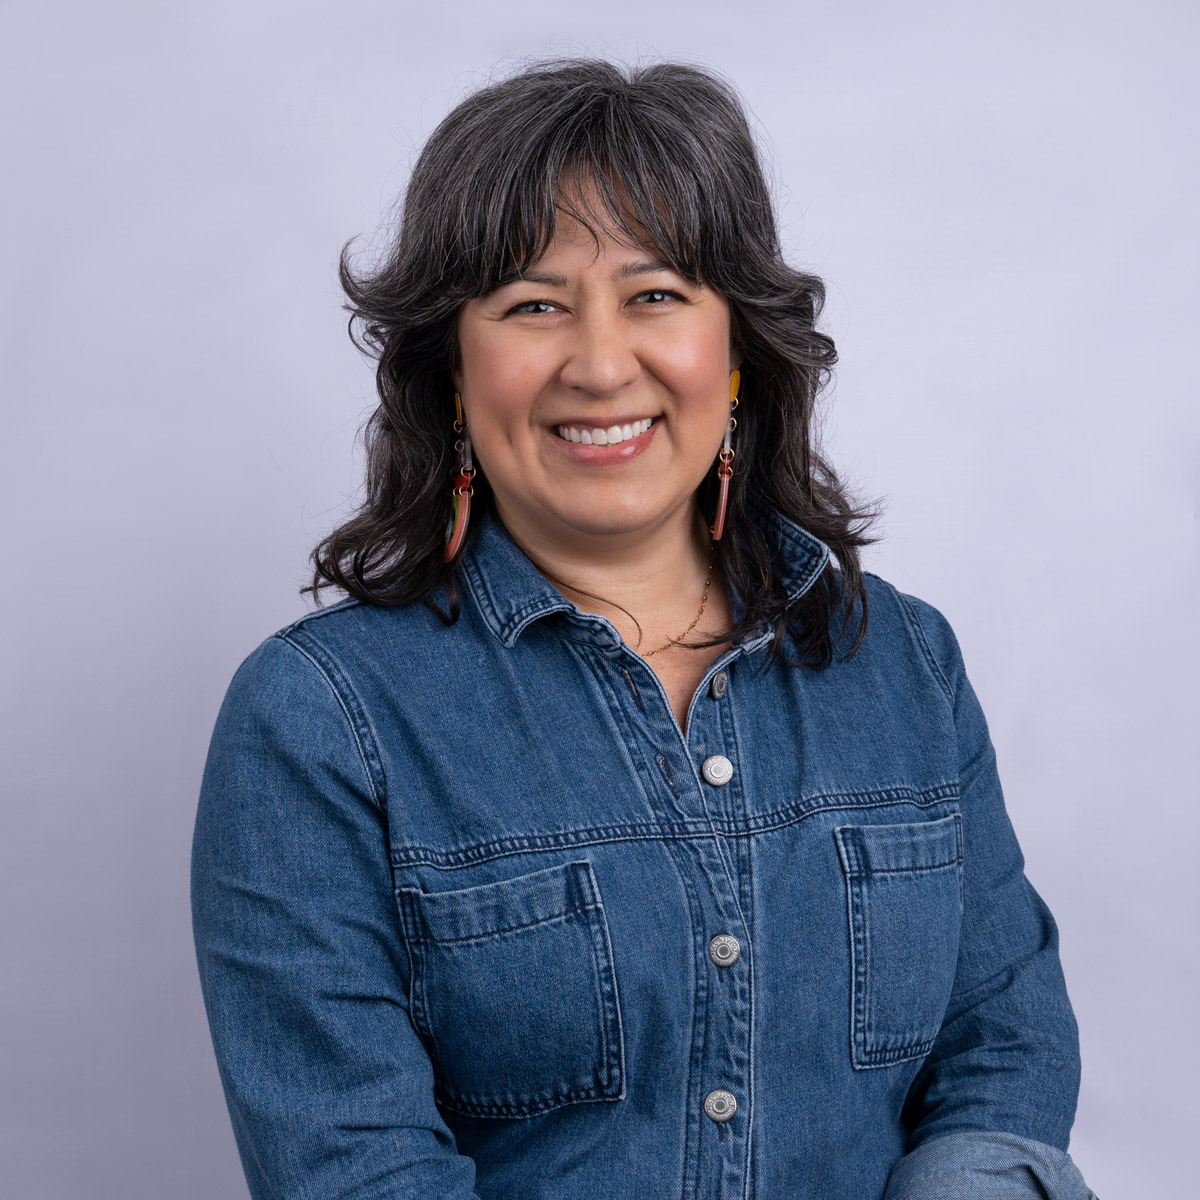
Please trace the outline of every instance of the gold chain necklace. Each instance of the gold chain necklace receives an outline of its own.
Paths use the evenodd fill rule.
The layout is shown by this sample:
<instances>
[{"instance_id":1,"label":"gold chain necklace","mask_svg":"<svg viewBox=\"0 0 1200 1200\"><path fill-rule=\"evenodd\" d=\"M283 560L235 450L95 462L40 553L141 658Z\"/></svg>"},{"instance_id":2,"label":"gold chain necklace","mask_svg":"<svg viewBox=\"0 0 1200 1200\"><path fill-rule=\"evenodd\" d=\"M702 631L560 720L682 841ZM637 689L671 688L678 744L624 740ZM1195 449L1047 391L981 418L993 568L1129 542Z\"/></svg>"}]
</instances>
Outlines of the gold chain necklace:
<instances>
[{"instance_id":1,"label":"gold chain necklace","mask_svg":"<svg viewBox=\"0 0 1200 1200\"><path fill-rule=\"evenodd\" d=\"M647 651L642 655L647 658L662 652L676 645L680 644L697 625L704 611L709 593L713 571L715 551L715 541L710 546L707 575L701 603L696 616L686 630L678 637L669 641L655 650Z\"/></svg>"}]
</instances>

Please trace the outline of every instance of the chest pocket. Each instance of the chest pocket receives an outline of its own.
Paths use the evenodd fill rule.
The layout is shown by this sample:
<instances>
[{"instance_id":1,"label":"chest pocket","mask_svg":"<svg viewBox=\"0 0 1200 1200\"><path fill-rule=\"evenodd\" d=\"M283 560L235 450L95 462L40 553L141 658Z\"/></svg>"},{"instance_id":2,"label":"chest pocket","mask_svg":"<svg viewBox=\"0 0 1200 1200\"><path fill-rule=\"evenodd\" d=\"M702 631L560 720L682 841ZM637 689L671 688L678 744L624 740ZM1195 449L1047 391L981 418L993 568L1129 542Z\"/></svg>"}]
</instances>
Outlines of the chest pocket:
<instances>
[{"instance_id":1,"label":"chest pocket","mask_svg":"<svg viewBox=\"0 0 1200 1200\"><path fill-rule=\"evenodd\" d=\"M834 830L846 883L851 955L851 1062L856 1069L883 1067L927 1056L939 1031L955 977L962 912L962 871L961 815L955 813L942 819L916 824L848 826Z\"/></svg>"},{"instance_id":2,"label":"chest pocket","mask_svg":"<svg viewBox=\"0 0 1200 1200\"><path fill-rule=\"evenodd\" d=\"M608 929L599 889L590 862L577 861L498 881L452 891L430 892L401 887L396 894L411 957L410 1012L433 1058L438 1102L455 1112L482 1117L528 1117L571 1103L622 1099L625 1091L624 1049L619 1003Z\"/></svg>"}]
</instances>

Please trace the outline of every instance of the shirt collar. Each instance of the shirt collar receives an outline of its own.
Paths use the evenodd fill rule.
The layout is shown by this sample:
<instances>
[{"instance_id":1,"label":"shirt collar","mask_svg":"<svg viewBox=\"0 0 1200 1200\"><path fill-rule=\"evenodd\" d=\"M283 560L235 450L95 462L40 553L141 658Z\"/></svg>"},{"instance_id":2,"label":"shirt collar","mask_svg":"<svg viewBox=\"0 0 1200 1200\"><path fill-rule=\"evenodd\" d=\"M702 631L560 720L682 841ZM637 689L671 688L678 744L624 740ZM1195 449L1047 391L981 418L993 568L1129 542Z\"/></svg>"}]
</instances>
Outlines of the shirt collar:
<instances>
[{"instance_id":1,"label":"shirt collar","mask_svg":"<svg viewBox=\"0 0 1200 1200\"><path fill-rule=\"evenodd\" d=\"M534 622L558 612L577 615L590 625L602 620L579 612L537 569L515 543L495 515L485 511L477 536L463 555L458 568L487 625L506 648L513 647L523 631ZM774 567L790 601L797 599L815 583L830 559L829 547L772 506L760 505L754 508L754 517L765 540Z\"/></svg>"}]
</instances>

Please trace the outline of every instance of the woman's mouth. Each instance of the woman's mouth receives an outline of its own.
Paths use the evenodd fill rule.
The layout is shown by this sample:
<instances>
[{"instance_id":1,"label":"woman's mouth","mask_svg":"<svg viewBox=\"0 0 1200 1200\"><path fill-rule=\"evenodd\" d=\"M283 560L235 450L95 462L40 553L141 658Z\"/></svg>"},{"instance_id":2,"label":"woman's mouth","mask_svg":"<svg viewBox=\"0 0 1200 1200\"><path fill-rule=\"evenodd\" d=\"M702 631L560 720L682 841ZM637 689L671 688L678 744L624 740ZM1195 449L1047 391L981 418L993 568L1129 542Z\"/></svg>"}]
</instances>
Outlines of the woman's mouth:
<instances>
[{"instance_id":1,"label":"woman's mouth","mask_svg":"<svg viewBox=\"0 0 1200 1200\"><path fill-rule=\"evenodd\" d=\"M554 427L555 434L563 440L584 445L612 445L631 440L648 431L653 423L653 418L644 418L633 422L617 424L605 427L585 425L559 425Z\"/></svg>"}]
</instances>

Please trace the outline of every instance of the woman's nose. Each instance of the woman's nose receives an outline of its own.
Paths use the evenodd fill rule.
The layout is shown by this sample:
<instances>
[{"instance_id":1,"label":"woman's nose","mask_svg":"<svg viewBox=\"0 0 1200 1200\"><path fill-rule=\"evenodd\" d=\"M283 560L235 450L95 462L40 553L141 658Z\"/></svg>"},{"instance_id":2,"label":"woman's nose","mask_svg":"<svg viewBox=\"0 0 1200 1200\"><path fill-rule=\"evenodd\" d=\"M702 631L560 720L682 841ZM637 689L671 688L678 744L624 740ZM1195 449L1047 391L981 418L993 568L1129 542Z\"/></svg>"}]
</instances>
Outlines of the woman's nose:
<instances>
[{"instance_id":1,"label":"woman's nose","mask_svg":"<svg viewBox=\"0 0 1200 1200\"><path fill-rule=\"evenodd\" d=\"M619 316L600 313L591 313L578 319L574 324L566 358L560 371L560 380L564 385L601 396L613 394L637 378L642 369L629 332L624 328Z\"/></svg>"}]
</instances>

